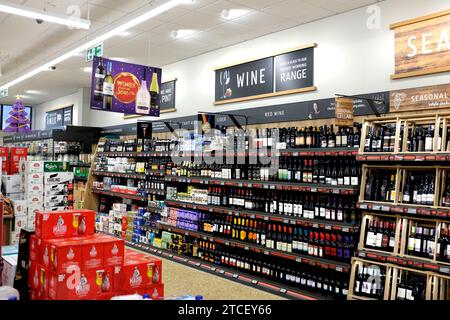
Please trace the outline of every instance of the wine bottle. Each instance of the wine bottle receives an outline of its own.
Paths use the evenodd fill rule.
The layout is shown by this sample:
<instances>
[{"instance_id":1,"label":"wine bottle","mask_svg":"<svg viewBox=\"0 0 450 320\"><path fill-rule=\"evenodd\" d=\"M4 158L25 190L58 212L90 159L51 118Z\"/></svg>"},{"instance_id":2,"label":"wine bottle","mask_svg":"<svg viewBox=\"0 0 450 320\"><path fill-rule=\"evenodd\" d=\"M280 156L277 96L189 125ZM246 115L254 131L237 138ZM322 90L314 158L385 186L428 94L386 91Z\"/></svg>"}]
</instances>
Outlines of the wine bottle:
<instances>
[{"instance_id":1,"label":"wine bottle","mask_svg":"<svg viewBox=\"0 0 450 320\"><path fill-rule=\"evenodd\" d=\"M107 62L107 70L106 75L103 82L103 105L102 109L105 110L112 110L114 91L114 80L112 76L112 62Z\"/></svg>"},{"instance_id":2,"label":"wine bottle","mask_svg":"<svg viewBox=\"0 0 450 320\"><path fill-rule=\"evenodd\" d=\"M136 101L135 110L136 114L148 115L150 112L150 94L148 90L147 85L146 76L147 70L148 69L144 68L143 78L141 82L141 85L136 95Z\"/></svg>"}]
</instances>

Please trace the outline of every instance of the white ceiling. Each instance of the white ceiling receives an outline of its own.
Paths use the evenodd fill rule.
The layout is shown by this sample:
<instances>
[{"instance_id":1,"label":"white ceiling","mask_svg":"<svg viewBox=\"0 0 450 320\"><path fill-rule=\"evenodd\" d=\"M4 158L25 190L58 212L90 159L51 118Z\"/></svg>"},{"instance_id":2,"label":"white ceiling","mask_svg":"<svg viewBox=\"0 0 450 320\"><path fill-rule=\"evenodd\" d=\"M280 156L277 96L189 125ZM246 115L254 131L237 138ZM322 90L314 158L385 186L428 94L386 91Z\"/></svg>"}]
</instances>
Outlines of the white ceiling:
<instances>
[{"instance_id":1,"label":"white ceiling","mask_svg":"<svg viewBox=\"0 0 450 320\"><path fill-rule=\"evenodd\" d=\"M128 59L132 62L162 66L219 48L224 47L340 13L371 4L380 0L194 0L193 4L183 4L132 29L128 36L117 36L105 42L105 57ZM88 7L92 25L90 30L71 30L64 26L47 23L39 24L31 19L0 13L0 63L3 75L0 79L0 84L41 64L57 53L103 28L107 28L108 24L127 15L152 2L147 0L8 0L19 4L66 14L69 6L79 6L82 18L88 18ZM35 105L74 92L79 88L89 86L90 74L83 72L82 68L90 65L81 56L72 58L58 65L56 71L44 72L9 89L9 97L0 99L0 103L12 103L16 94L25 94L24 100L27 105ZM221 14L224 9L246 9L248 13L231 21L224 19ZM171 37L171 31L178 29L194 29L198 31L190 37L176 40ZM26 90L40 90L41 94L27 94ZM164 0L155 0L156 3Z\"/></svg>"}]
</instances>

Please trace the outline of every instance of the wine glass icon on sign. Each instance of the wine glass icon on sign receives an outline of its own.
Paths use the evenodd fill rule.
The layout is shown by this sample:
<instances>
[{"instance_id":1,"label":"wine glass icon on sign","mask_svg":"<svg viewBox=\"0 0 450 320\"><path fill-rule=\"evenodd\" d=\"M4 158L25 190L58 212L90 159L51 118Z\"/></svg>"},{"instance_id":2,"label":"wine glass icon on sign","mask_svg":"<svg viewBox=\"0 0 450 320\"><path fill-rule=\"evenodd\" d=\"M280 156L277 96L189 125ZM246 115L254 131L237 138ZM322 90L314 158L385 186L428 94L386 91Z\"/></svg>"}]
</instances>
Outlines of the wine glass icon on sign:
<instances>
[{"instance_id":1,"label":"wine glass icon on sign","mask_svg":"<svg viewBox=\"0 0 450 320\"><path fill-rule=\"evenodd\" d=\"M222 99L226 99L227 98L226 93L226 87L230 82L230 72L227 70L220 72L220 83L222 86L223 90L223 94Z\"/></svg>"}]
</instances>

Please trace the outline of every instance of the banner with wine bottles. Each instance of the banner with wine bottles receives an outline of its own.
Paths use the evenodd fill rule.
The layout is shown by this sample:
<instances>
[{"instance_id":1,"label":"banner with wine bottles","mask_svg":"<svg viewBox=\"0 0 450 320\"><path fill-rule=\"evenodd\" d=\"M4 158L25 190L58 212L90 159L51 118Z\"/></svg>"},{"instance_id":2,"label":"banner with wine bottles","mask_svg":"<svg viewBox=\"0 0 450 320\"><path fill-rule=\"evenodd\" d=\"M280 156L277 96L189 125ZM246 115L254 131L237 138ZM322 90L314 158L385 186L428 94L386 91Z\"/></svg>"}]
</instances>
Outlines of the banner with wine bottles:
<instances>
[{"instance_id":1,"label":"banner with wine bottles","mask_svg":"<svg viewBox=\"0 0 450 320\"><path fill-rule=\"evenodd\" d=\"M91 89L91 109L112 112L121 113L129 115L137 115L159 117L161 101L160 96L162 69L112 60L100 57L95 57L93 61Z\"/></svg>"}]
</instances>

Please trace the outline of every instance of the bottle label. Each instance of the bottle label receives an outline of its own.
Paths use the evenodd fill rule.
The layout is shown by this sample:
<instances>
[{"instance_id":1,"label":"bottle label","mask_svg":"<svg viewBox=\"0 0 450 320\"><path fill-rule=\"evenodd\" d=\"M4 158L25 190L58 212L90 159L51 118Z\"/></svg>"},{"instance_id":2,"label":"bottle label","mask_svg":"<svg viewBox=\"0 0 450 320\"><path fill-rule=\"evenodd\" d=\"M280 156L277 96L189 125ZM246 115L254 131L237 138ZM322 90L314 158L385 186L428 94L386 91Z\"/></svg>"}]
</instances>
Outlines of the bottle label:
<instances>
[{"instance_id":1,"label":"bottle label","mask_svg":"<svg viewBox=\"0 0 450 320\"><path fill-rule=\"evenodd\" d=\"M393 236L391 236L389 242L389 246L390 248L394 248L395 242L395 237Z\"/></svg>"},{"instance_id":2,"label":"bottle label","mask_svg":"<svg viewBox=\"0 0 450 320\"><path fill-rule=\"evenodd\" d=\"M406 290L403 288L398 287L397 298L402 300L406 299Z\"/></svg>"},{"instance_id":3,"label":"bottle label","mask_svg":"<svg viewBox=\"0 0 450 320\"><path fill-rule=\"evenodd\" d=\"M412 290L406 290L406 300L408 300L413 301L414 299Z\"/></svg>"},{"instance_id":4,"label":"bottle label","mask_svg":"<svg viewBox=\"0 0 450 320\"><path fill-rule=\"evenodd\" d=\"M431 137L427 137L425 143L425 151L432 151L433 149L433 140L435 140Z\"/></svg>"},{"instance_id":5,"label":"bottle label","mask_svg":"<svg viewBox=\"0 0 450 320\"><path fill-rule=\"evenodd\" d=\"M114 94L114 84L109 83L105 82L103 84L103 94L109 96L113 96Z\"/></svg>"},{"instance_id":6,"label":"bottle label","mask_svg":"<svg viewBox=\"0 0 450 320\"><path fill-rule=\"evenodd\" d=\"M358 186L359 184L359 178L357 177L351 177L351 185L354 186Z\"/></svg>"}]
</instances>

